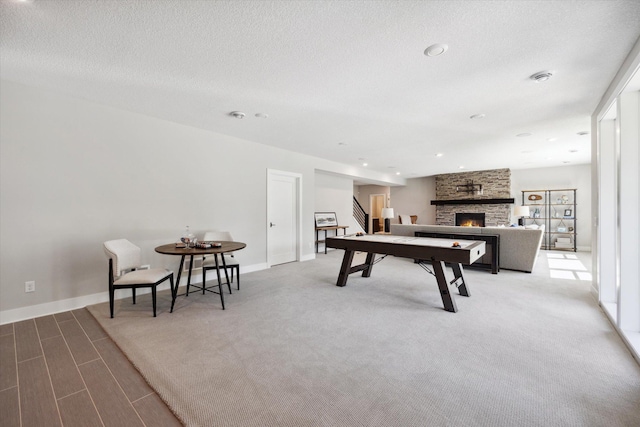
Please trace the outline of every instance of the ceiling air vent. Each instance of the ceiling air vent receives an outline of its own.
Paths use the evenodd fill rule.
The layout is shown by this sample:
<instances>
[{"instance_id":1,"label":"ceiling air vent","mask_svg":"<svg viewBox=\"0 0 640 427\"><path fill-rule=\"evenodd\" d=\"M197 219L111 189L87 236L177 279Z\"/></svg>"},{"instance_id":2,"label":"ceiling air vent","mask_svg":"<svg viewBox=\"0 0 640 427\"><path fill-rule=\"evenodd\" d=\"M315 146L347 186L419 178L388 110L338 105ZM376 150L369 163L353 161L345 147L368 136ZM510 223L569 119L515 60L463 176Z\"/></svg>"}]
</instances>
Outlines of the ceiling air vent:
<instances>
[{"instance_id":1,"label":"ceiling air vent","mask_svg":"<svg viewBox=\"0 0 640 427\"><path fill-rule=\"evenodd\" d=\"M552 76L553 74L549 71L543 71L534 74L530 76L530 79L535 81L537 82L541 82L549 80Z\"/></svg>"}]
</instances>

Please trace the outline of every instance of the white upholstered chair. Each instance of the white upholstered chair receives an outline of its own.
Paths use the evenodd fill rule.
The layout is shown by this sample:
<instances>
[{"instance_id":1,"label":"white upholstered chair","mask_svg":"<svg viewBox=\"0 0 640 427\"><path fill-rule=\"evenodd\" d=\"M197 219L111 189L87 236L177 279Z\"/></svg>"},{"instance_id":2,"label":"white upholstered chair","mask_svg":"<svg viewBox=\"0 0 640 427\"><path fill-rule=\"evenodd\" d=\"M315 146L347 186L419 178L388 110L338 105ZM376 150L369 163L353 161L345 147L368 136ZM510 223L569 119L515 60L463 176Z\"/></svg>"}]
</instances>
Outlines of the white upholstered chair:
<instances>
[{"instance_id":1,"label":"white upholstered chair","mask_svg":"<svg viewBox=\"0 0 640 427\"><path fill-rule=\"evenodd\" d=\"M114 298L115 290L127 288L132 289L133 303L136 304L136 288L150 287L152 294L153 314L156 318L156 289L159 284L169 279L173 298L174 276L172 271L163 268L147 269L139 269L141 264L140 248L125 239L109 240L103 244L105 252L109 260L109 291L110 313L112 319L114 316Z\"/></svg>"},{"instance_id":2,"label":"white upholstered chair","mask_svg":"<svg viewBox=\"0 0 640 427\"><path fill-rule=\"evenodd\" d=\"M231 293L231 288L230 283L232 283L234 279L234 269L236 273L236 279L237 289L239 290L240 285L239 264L232 253L230 254L220 254L221 257L224 257L224 262L228 270L231 270L231 280L227 284L229 288L229 292ZM230 233L226 231L210 231L205 233L203 240L215 242L224 241L234 241ZM214 257L212 255L204 258L202 265L203 271L203 288L206 281L206 272L210 270L215 270L217 269ZM220 262L218 267L223 268L222 262Z\"/></svg>"}]
</instances>

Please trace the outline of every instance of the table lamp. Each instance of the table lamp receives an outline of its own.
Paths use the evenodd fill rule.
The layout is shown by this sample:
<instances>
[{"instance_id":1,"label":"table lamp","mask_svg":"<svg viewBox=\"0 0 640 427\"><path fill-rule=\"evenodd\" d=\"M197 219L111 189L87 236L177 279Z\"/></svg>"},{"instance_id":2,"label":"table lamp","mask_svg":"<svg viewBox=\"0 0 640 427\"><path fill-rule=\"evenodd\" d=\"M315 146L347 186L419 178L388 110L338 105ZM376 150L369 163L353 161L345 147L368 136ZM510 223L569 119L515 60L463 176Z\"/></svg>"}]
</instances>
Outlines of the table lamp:
<instances>
[{"instance_id":1,"label":"table lamp","mask_svg":"<svg viewBox=\"0 0 640 427\"><path fill-rule=\"evenodd\" d=\"M384 231L388 233L390 230L390 219L394 217L394 212L393 208L392 208L386 207L388 208L382 208L382 212L381 213L383 219L384 217Z\"/></svg>"},{"instance_id":2,"label":"table lamp","mask_svg":"<svg viewBox=\"0 0 640 427\"><path fill-rule=\"evenodd\" d=\"M530 214L529 206L515 206L514 211L514 216L519 218L518 219L518 225L523 226L524 226L524 217L528 217Z\"/></svg>"}]
</instances>

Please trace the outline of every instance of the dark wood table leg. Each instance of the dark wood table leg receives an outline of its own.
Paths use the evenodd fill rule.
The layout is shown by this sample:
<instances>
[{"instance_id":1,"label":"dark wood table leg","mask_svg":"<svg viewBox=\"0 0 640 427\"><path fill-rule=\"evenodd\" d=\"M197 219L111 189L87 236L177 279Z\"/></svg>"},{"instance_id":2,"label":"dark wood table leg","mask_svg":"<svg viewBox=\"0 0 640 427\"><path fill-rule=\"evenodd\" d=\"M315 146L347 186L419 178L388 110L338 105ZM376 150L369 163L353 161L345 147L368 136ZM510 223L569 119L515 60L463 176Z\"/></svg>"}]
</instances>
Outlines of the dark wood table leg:
<instances>
[{"instance_id":1,"label":"dark wood table leg","mask_svg":"<svg viewBox=\"0 0 640 427\"><path fill-rule=\"evenodd\" d=\"M455 301L452 296L449 290L447 281L444 272L444 268L445 266L443 261L438 261L432 258L431 262L434 270L434 272L441 295L442 300L445 310L451 312L457 312L457 307Z\"/></svg>"},{"instance_id":2,"label":"dark wood table leg","mask_svg":"<svg viewBox=\"0 0 640 427\"><path fill-rule=\"evenodd\" d=\"M193 255L190 255L190 262L188 275L187 286L186 296L190 295L189 294L189 290L191 278L193 263Z\"/></svg>"},{"instance_id":3,"label":"dark wood table leg","mask_svg":"<svg viewBox=\"0 0 640 427\"><path fill-rule=\"evenodd\" d=\"M326 243L327 237L327 231L325 228L324 233L324 253L327 254L327 241Z\"/></svg>"},{"instance_id":4,"label":"dark wood table leg","mask_svg":"<svg viewBox=\"0 0 640 427\"><path fill-rule=\"evenodd\" d=\"M460 295L468 297L471 295L467 287L462 265L459 263L452 263L452 267L454 274L454 281L451 283L455 283L458 288Z\"/></svg>"},{"instance_id":5,"label":"dark wood table leg","mask_svg":"<svg viewBox=\"0 0 640 427\"><path fill-rule=\"evenodd\" d=\"M221 300L222 307L223 311L225 308L224 304L224 300L222 288L222 284L219 266L218 255L219 254L215 253L214 258L216 266L217 277L218 281L219 292Z\"/></svg>"},{"instance_id":6,"label":"dark wood table leg","mask_svg":"<svg viewBox=\"0 0 640 427\"><path fill-rule=\"evenodd\" d=\"M226 281L230 294L232 293L230 282L227 270L226 262L225 259L224 254L221 254L220 257L221 257L225 275Z\"/></svg>"},{"instance_id":7,"label":"dark wood table leg","mask_svg":"<svg viewBox=\"0 0 640 427\"><path fill-rule=\"evenodd\" d=\"M172 314L175 303L175 302L177 295L177 284L174 285L173 275L170 278L170 283L172 295L172 300L170 314L171 312Z\"/></svg>"},{"instance_id":8,"label":"dark wood table leg","mask_svg":"<svg viewBox=\"0 0 640 427\"><path fill-rule=\"evenodd\" d=\"M171 313L173 310L174 306L177 295L179 285L184 263L185 256L183 255L182 254L178 270L178 273L175 285L175 292L172 288L172 298Z\"/></svg>"},{"instance_id":9,"label":"dark wood table leg","mask_svg":"<svg viewBox=\"0 0 640 427\"><path fill-rule=\"evenodd\" d=\"M349 250L345 250L343 260L337 282L336 286L342 287L347 285L346 284L349 274L354 255L354 251Z\"/></svg>"},{"instance_id":10,"label":"dark wood table leg","mask_svg":"<svg viewBox=\"0 0 640 427\"><path fill-rule=\"evenodd\" d=\"M366 268L363 270L362 277L370 277L372 270L375 258L376 253L368 253L365 262Z\"/></svg>"}]
</instances>

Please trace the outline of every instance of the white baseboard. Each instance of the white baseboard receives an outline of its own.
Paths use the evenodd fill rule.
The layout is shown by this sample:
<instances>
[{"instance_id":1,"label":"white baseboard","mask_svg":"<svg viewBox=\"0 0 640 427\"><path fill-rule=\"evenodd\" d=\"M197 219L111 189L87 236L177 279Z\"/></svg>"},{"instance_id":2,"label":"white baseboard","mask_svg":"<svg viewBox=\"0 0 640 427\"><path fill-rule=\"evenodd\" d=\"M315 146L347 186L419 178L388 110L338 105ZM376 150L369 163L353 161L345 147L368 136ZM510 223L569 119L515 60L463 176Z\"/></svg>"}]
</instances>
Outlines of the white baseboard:
<instances>
[{"instance_id":1,"label":"white baseboard","mask_svg":"<svg viewBox=\"0 0 640 427\"><path fill-rule=\"evenodd\" d=\"M29 306L13 309L0 311L0 325L11 323L77 309L90 305L108 302L109 300L108 290L103 292L61 300ZM266 269L268 268L266 262L245 267L241 266L241 273L248 273ZM202 282L202 274L193 274L191 278L191 283L197 284ZM116 299L130 298L130 294L123 292L116 292ZM159 291L169 289L169 283L166 282L157 287ZM143 295L150 292L150 289L139 289L136 294ZM186 283L185 273L182 274L181 284Z\"/></svg>"},{"instance_id":2,"label":"white baseboard","mask_svg":"<svg viewBox=\"0 0 640 427\"><path fill-rule=\"evenodd\" d=\"M303 255L300 260L301 262L313 260L316 258L316 253L312 254Z\"/></svg>"}]
</instances>

